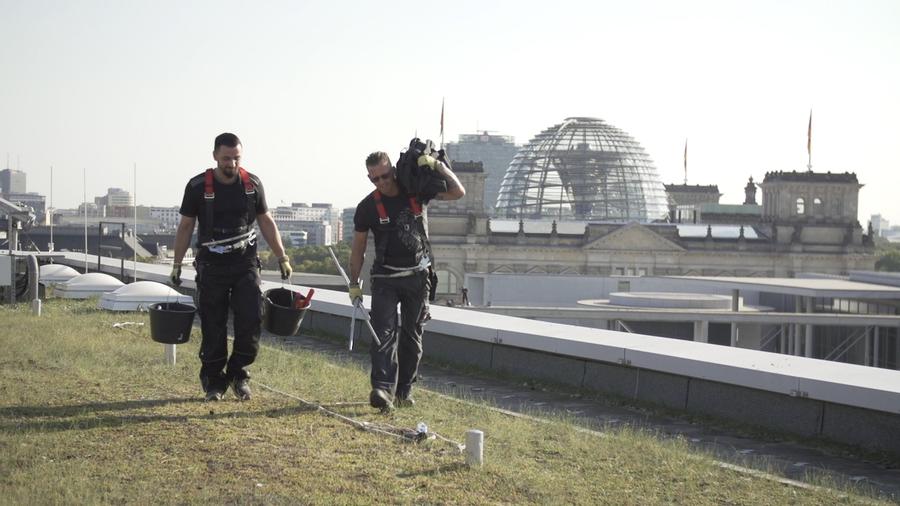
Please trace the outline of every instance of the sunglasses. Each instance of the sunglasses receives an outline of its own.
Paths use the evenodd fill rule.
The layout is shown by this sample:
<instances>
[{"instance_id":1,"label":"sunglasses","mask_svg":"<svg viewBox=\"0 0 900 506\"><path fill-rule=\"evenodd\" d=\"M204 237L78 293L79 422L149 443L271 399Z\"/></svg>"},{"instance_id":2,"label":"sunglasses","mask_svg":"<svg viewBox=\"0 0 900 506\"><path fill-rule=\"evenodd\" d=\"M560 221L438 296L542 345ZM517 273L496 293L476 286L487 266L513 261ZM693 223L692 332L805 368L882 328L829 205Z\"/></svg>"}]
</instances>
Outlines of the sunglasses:
<instances>
[{"instance_id":1,"label":"sunglasses","mask_svg":"<svg viewBox=\"0 0 900 506\"><path fill-rule=\"evenodd\" d=\"M388 180L392 177L392 173L390 171L386 173L379 176L375 176L369 177L369 178L372 183L376 183L380 180L386 181Z\"/></svg>"}]
</instances>

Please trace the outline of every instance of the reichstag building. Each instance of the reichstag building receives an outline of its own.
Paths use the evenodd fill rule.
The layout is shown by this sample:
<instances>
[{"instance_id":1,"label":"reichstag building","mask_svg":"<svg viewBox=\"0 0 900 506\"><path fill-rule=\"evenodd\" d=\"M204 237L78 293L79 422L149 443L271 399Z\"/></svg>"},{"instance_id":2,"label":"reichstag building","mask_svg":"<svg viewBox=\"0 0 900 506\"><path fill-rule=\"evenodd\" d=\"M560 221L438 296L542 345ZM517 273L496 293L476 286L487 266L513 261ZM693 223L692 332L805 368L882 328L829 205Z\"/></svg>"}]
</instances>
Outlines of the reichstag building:
<instances>
[{"instance_id":1,"label":"reichstag building","mask_svg":"<svg viewBox=\"0 0 900 506\"><path fill-rule=\"evenodd\" d=\"M442 294L453 295L464 285L467 274L525 273L550 275L633 276L677 275L790 277L799 272L845 274L852 270L873 270L876 259L870 231L864 231L856 218L860 184L855 174L803 171L765 171L760 183L748 182L743 203L720 203L717 185L663 184L653 163L639 143L623 131L599 119L575 117L545 129L519 150L505 172L495 204L484 201L485 173L479 160L454 161L454 170L468 190L465 198L451 202L434 201L429 207L429 222Z\"/></svg>"}]
</instances>

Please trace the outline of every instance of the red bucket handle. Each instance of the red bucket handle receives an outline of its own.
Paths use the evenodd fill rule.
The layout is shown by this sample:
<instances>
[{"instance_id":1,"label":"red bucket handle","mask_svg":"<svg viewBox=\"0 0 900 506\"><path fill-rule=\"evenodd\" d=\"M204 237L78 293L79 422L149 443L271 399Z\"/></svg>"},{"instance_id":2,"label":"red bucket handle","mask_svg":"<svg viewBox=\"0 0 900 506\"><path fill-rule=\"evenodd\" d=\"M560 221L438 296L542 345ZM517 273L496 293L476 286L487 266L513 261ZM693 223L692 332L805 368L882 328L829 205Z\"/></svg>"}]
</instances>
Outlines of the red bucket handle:
<instances>
[{"instance_id":1,"label":"red bucket handle","mask_svg":"<svg viewBox=\"0 0 900 506\"><path fill-rule=\"evenodd\" d=\"M313 296L315 292L315 289L310 289L305 297L296 292L294 296L294 309L302 309L308 307Z\"/></svg>"}]
</instances>

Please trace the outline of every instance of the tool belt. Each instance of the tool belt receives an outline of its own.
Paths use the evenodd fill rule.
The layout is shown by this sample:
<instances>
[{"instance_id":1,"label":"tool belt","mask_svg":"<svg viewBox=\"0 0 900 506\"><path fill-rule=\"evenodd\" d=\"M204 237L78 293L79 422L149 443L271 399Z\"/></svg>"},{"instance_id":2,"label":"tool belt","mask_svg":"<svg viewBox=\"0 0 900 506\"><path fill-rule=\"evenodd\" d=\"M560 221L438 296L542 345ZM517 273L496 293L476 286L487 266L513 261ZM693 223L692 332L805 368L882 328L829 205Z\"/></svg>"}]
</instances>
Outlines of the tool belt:
<instances>
[{"instance_id":1,"label":"tool belt","mask_svg":"<svg viewBox=\"0 0 900 506\"><path fill-rule=\"evenodd\" d=\"M430 259L426 256L424 256L418 265L411 267L396 267L388 265L380 265L384 268L393 272L380 274L372 273L371 278L395 278L411 276L411 275L428 270L431 264Z\"/></svg>"},{"instance_id":2,"label":"tool belt","mask_svg":"<svg viewBox=\"0 0 900 506\"><path fill-rule=\"evenodd\" d=\"M223 254L238 251L242 251L248 247L254 245L256 240L256 231L253 229L245 233L223 239L201 243L200 246L206 248L210 253Z\"/></svg>"}]
</instances>

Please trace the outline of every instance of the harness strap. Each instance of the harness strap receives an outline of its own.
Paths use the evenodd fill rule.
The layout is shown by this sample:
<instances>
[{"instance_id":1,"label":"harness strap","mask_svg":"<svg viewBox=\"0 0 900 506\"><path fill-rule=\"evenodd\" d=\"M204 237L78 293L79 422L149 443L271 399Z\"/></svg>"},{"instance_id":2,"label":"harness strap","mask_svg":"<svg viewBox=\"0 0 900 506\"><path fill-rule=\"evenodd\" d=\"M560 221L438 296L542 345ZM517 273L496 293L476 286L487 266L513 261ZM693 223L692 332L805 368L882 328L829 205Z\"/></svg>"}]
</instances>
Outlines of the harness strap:
<instances>
[{"instance_id":1,"label":"harness strap","mask_svg":"<svg viewBox=\"0 0 900 506\"><path fill-rule=\"evenodd\" d=\"M420 220L422 217L422 208L415 195L411 193L407 195L410 210L419 223L425 239L428 253L426 256L430 258L430 254L431 248L428 242L427 234ZM379 218L379 223L383 226L390 225L390 220L382 200L382 195L378 189L373 191L373 196L376 208ZM380 244L376 244L376 255L375 262L384 265L387 246L388 241L382 240ZM410 272L402 275L408 275Z\"/></svg>"},{"instance_id":2,"label":"harness strap","mask_svg":"<svg viewBox=\"0 0 900 506\"><path fill-rule=\"evenodd\" d=\"M249 174L243 167L239 167L239 173L240 177L245 189L245 194L250 195L255 193L255 188L251 182Z\"/></svg>"},{"instance_id":3,"label":"harness strap","mask_svg":"<svg viewBox=\"0 0 900 506\"><path fill-rule=\"evenodd\" d=\"M209 252L222 254L244 249L255 244L256 238L255 230L248 232L250 233L218 241L213 241L208 243L204 243L202 246L206 247Z\"/></svg>"},{"instance_id":4,"label":"harness strap","mask_svg":"<svg viewBox=\"0 0 900 506\"><path fill-rule=\"evenodd\" d=\"M201 240L210 240L213 236L214 206L214 200L215 196L214 189L214 169L211 168L206 170L204 177L204 196L205 218L204 228Z\"/></svg>"},{"instance_id":5,"label":"harness strap","mask_svg":"<svg viewBox=\"0 0 900 506\"><path fill-rule=\"evenodd\" d=\"M374 190L373 195L376 207L379 217L379 223L384 224L390 223L390 219L382 202L381 198L382 196L379 190ZM422 210L414 194L408 194L409 205L415 217L418 218L422 216Z\"/></svg>"},{"instance_id":6,"label":"harness strap","mask_svg":"<svg viewBox=\"0 0 900 506\"><path fill-rule=\"evenodd\" d=\"M243 240L253 240L256 236L256 230L251 230L247 232L237 235L223 239L217 240L211 240L207 242L201 243L201 246L208 246L224 244L229 243L235 243L239 242Z\"/></svg>"},{"instance_id":7,"label":"harness strap","mask_svg":"<svg viewBox=\"0 0 900 506\"><path fill-rule=\"evenodd\" d=\"M214 169L210 168L204 172L204 201L205 205L204 236L200 242L207 242L212 240L214 228L214 202L215 198L214 181ZM251 197L256 194L256 190L248 172L243 167L239 167L239 176L244 187L247 204L247 226L250 227L255 217L256 199Z\"/></svg>"},{"instance_id":8,"label":"harness strap","mask_svg":"<svg viewBox=\"0 0 900 506\"><path fill-rule=\"evenodd\" d=\"M256 217L256 203L257 199L255 198L256 190L251 180L248 172L243 167L239 167L239 174L245 190L245 198L247 206L247 226L253 227L251 226Z\"/></svg>"}]
</instances>

